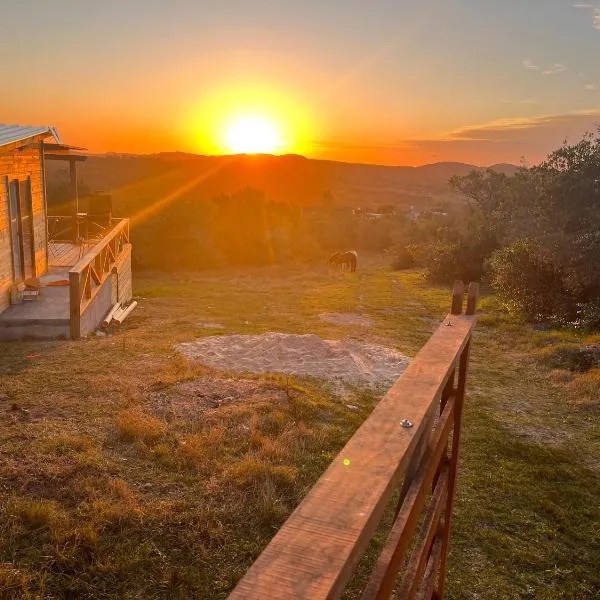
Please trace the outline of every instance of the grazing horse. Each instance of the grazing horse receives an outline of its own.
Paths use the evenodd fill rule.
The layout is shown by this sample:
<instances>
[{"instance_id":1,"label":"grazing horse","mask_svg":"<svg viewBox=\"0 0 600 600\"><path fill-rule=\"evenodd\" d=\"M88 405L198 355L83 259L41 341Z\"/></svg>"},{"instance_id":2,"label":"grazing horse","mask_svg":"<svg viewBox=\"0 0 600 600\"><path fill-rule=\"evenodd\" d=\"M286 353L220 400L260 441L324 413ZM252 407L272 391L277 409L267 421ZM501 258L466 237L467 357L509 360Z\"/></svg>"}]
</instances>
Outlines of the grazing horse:
<instances>
[{"instance_id":1,"label":"grazing horse","mask_svg":"<svg viewBox=\"0 0 600 600\"><path fill-rule=\"evenodd\" d=\"M352 272L356 272L358 256L356 251L347 251L345 252L336 252L329 257L329 262L333 264L338 265L342 271L346 269Z\"/></svg>"}]
</instances>

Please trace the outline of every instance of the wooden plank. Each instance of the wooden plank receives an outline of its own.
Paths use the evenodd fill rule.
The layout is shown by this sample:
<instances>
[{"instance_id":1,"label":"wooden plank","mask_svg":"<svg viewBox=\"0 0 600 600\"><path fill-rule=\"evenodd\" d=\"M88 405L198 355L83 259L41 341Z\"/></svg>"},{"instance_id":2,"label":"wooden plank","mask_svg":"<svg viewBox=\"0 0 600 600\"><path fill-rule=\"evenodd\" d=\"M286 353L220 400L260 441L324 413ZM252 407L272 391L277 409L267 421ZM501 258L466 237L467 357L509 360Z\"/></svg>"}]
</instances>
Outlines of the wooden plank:
<instances>
[{"instance_id":1,"label":"wooden plank","mask_svg":"<svg viewBox=\"0 0 600 600\"><path fill-rule=\"evenodd\" d=\"M449 433L453 423L454 411L454 401L452 397L447 403L443 413L440 418L433 442L433 446L424 458L419 475L410 485L405 501L401 508L389 534L384 547L373 570L371 577L362 596L362 600L386 599L390 597L396 578L397 573L416 527L423 506L447 443Z\"/></svg>"},{"instance_id":2,"label":"wooden plank","mask_svg":"<svg viewBox=\"0 0 600 600\"><path fill-rule=\"evenodd\" d=\"M74 265L72 271L79 272L83 271L83 270L120 232L128 227L128 219L123 219L118 223L97 243L80 259L76 265Z\"/></svg>"},{"instance_id":3,"label":"wooden plank","mask_svg":"<svg viewBox=\"0 0 600 600\"><path fill-rule=\"evenodd\" d=\"M428 561L422 585L417 594L416 600L430 600L433 596L440 597L435 591L436 588L435 582L441 554L441 540L438 536L434 542L431 554Z\"/></svg>"},{"instance_id":4,"label":"wooden plank","mask_svg":"<svg viewBox=\"0 0 600 600\"><path fill-rule=\"evenodd\" d=\"M439 594L441 599L443 597L445 580L445 570L449 546L450 530L457 475L461 435L462 409L463 409L466 386L466 381L471 341L469 340L460 357L458 371L458 379L456 393L456 402L454 418L454 428L452 440L452 451L450 459L450 464L447 501L441 549Z\"/></svg>"},{"instance_id":5,"label":"wooden plank","mask_svg":"<svg viewBox=\"0 0 600 600\"><path fill-rule=\"evenodd\" d=\"M70 297L70 331L72 339L79 339L81 335L81 331L80 308L81 304L80 275L77 273L70 272L69 275L70 289L69 293Z\"/></svg>"},{"instance_id":6,"label":"wooden plank","mask_svg":"<svg viewBox=\"0 0 600 600\"><path fill-rule=\"evenodd\" d=\"M468 342L475 323L475 316L449 315L402 375L347 444L239 583L230 596L233 600L298 599L316 600L339 597L361 554L368 544L395 489L399 484L422 432L424 420L437 406L436 402L454 367L455 359ZM415 424L412 428L401 427L404 418Z\"/></svg>"},{"instance_id":7,"label":"wooden plank","mask_svg":"<svg viewBox=\"0 0 600 600\"><path fill-rule=\"evenodd\" d=\"M433 493L431 502L420 529L406 572L406 576L396 593L396 597L408 600L413 598L422 580L433 541L440 528L441 515L446 502L448 486L448 465L446 464L440 474Z\"/></svg>"},{"instance_id":8,"label":"wooden plank","mask_svg":"<svg viewBox=\"0 0 600 600\"><path fill-rule=\"evenodd\" d=\"M96 284L97 285L101 285L102 281L101 277L97 272L93 265L90 265L89 271L93 280Z\"/></svg>"}]
</instances>

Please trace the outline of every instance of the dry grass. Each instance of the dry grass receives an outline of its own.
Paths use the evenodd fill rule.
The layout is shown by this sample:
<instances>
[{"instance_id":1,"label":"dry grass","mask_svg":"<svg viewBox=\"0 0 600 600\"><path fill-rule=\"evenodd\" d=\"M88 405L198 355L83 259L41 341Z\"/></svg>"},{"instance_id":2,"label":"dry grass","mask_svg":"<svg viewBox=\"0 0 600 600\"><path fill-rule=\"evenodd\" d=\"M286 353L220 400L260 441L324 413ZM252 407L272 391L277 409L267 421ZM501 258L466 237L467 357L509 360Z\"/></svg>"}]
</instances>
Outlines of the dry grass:
<instances>
[{"instance_id":1,"label":"dry grass","mask_svg":"<svg viewBox=\"0 0 600 600\"><path fill-rule=\"evenodd\" d=\"M576 375L568 385L577 403L591 409L600 410L600 368L596 368L585 373Z\"/></svg>"},{"instance_id":2,"label":"dry grass","mask_svg":"<svg viewBox=\"0 0 600 600\"><path fill-rule=\"evenodd\" d=\"M0 344L0 598L207 598L224 598L374 405L377 397L367 392L342 401L327 386L274 375L241 379L206 369L173 353L173 345L212 332L199 325L204 322L224 323L224 333L309 332L332 338L348 335L415 353L431 334L431 326L422 317L440 317L447 311L449 291L428 287L418 273L392 273L376 265L367 265L356 276L317 270L262 269L170 277L138 276L139 308L116 335L77 342ZM552 332L533 332L486 300L488 315L476 332L450 565L448 598L593 598L600 585L597 569L598 472L593 458L599 425L592 411L573 400L594 397L596 370L551 381L547 367L537 367L532 354L551 344L578 342ZM372 328L336 326L318 319L322 312L367 313L374 321ZM554 440L551 445L533 434L542 431ZM11 410L13 402L26 410Z\"/></svg>"},{"instance_id":3,"label":"dry grass","mask_svg":"<svg viewBox=\"0 0 600 600\"><path fill-rule=\"evenodd\" d=\"M117 418L116 423L117 430L126 437L132 440L140 440L147 443L152 443L164 436L167 430L166 424L155 417L146 413L139 409L133 409L120 412Z\"/></svg>"}]
</instances>

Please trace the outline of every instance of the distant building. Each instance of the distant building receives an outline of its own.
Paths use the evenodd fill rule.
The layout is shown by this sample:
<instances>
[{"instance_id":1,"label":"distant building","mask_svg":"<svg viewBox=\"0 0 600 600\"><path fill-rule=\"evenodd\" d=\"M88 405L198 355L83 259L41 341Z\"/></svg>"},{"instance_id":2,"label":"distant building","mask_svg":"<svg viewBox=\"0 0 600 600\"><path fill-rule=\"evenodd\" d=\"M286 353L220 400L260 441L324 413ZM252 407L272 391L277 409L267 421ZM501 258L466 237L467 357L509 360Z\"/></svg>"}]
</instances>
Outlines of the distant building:
<instances>
[{"instance_id":1,"label":"distant building","mask_svg":"<svg viewBox=\"0 0 600 600\"><path fill-rule=\"evenodd\" d=\"M128 301L131 297L131 250L128 219L114 220L111 214L78 213L77 164L86 159L83 149L64 145L56 128L0 124L0 339L41 338L78 338L94 330L114 303ZM71 199L69 215L48 215L45 176L47 160L63 160L70 164Z\"/></svg>"}]
</instances>

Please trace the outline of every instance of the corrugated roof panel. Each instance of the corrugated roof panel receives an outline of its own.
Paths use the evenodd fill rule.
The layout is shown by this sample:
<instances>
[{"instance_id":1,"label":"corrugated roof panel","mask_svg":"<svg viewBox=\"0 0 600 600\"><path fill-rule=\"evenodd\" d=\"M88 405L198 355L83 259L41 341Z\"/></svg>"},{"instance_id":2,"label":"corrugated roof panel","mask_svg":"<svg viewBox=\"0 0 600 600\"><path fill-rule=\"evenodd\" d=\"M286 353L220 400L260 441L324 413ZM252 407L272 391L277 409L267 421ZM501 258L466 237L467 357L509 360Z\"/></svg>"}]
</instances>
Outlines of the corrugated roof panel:
<instances>
[{"instance_id":1,"label":"corrugated roof panel","mask_svg":"<svg viewBox=\"0 0 600 600\"><path fill-rule=\"evenodd\" d=\"M0 124L0 146L28 139L34 136L46 134L54 137L57 143L62 143L59 133L54 127L44 126L30 126L16 125Z\"/></svg>"}]
</instances>

